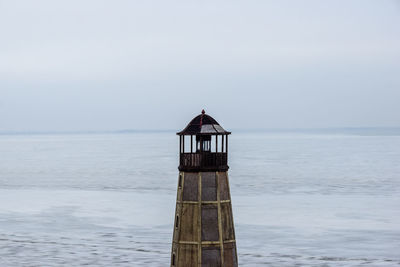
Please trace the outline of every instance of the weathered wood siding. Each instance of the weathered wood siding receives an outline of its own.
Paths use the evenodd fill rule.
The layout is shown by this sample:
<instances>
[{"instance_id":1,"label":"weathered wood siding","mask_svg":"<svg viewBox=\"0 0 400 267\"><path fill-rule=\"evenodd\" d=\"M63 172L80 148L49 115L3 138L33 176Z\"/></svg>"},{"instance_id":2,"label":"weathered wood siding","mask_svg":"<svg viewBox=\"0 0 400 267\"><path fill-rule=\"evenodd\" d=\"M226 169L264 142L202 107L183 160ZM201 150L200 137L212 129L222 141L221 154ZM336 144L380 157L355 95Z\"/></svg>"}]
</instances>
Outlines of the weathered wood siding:
<instances>
[{"instance_id":1,"label":"weathered wood siding","mask_svg":"<svg viewBox=\"0 0 400 267\"><path fill-rule=\"evenodd\" d=\"M208 266L219 267L217 266L231 267L238 266L237 257L234 227L227 172L180 172L178 184L176 210L173 239L171 262L171 266L176 267L186 267L194 266L199 267Z\"/></svg>"}]
</instances>

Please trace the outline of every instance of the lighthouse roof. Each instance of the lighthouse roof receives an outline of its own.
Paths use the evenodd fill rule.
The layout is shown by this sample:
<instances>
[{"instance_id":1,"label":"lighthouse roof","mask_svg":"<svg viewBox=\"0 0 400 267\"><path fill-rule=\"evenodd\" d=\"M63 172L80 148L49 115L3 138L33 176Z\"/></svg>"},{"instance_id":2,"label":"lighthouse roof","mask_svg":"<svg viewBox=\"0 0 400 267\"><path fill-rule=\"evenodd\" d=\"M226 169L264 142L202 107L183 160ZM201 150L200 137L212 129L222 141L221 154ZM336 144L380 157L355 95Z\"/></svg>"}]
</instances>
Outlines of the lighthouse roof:
<instances>
[{"instance_id":1,"label":"lighthouse roof","mask_svg":"<svg viewBox=\"0 0 400 267\"><path fill-rule=\"evenodd\" d=\"M202 113L191 120L189 124L181 131L176 134L179 135L212 135L231 134L231 132L227 131L221 127L217 121L213 118L210 116L206 114L204 110L202 110Z\"/></svg>"}]
</instances>

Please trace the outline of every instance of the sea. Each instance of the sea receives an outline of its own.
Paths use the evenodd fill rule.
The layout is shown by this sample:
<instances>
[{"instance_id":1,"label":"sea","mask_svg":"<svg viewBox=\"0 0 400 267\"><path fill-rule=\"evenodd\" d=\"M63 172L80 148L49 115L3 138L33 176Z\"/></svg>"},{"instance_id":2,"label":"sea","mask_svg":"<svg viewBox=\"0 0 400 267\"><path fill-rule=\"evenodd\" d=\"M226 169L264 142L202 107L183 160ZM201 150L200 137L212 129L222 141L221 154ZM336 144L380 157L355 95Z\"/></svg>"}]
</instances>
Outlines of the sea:
<instances>
[{"instance_id":1,"label":"sea","mask_svg":"<svg viewBox=\"0 0 400 267\"><path fill-rule=\"evenodd\" d=\"M47 266L169 266L178 178L178 138L173 131L151 132L61 133L0 134L0 266L12 267ZM229 173L239 266L400 266L400 131L348 130L328 130L321 131L234 131L229 140Z\"/></svg>"}]
</instances>

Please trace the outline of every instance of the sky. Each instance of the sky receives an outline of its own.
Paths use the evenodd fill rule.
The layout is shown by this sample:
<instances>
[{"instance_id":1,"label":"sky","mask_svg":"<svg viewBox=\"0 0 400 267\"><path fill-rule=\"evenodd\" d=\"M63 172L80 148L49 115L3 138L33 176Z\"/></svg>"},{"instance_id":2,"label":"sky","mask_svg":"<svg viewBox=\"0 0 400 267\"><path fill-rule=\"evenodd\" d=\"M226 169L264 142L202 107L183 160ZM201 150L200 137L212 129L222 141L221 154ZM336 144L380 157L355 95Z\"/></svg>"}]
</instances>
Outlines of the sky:
<instances>
[{"instance_id":1,"label":"sky","mask_svg":"<svg viewBox=\"0 0 400 267\"><path fill-rule=\"evenodd\" d=\"M0 0L0 132L15 131L108 131L130 129L181 129L203 109L227 129L315 128L338 127L400 127L400 0L275 0L166 1L104 0Z\"/></svg>"}]
</instances>

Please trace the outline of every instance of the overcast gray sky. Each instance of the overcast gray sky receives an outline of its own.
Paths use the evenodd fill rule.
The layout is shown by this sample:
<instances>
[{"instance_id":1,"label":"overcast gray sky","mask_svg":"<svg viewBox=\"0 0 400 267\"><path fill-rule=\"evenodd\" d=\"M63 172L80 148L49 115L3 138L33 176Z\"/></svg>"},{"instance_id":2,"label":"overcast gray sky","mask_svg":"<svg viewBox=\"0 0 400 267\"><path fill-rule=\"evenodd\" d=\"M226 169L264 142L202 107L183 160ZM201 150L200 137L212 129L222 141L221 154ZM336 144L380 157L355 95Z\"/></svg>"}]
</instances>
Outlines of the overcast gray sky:
<instances>
[{"instance_id":1,"label":"overcast gray sky","mask_svg":"<svg viewBox=\"0 0 400 267\"><path fill-rule=\"evenodd\" d=\"M74 0L57 1L51 0L0 0L0 131L53 131L147 129L180 129L203 108L226 128L275 128L389 126L400 126L400 2L395 0L269 1L265 0L227 1L204 0L192 1Z\"/></svg>"}]
</instances>

